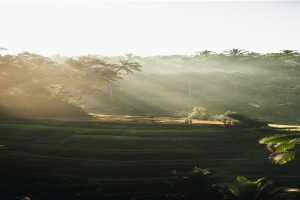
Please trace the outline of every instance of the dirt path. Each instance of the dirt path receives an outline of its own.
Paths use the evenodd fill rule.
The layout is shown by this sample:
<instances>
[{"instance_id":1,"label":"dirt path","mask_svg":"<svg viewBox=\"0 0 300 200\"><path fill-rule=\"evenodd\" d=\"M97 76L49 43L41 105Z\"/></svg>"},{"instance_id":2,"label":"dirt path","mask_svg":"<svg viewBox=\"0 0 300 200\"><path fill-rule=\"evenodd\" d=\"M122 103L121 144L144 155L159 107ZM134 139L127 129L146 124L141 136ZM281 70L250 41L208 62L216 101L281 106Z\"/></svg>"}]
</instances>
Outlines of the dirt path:
<instances>
[{"instance_id":1,"label":"dirt path","mask_svg":"<svg viewBox=\"0 0 300 200\"><path fill-rule=\"evenodd\" d=\"M106 122L111 122L126 123L145 124L184 124L185 118L181 118L163 117L153 117L153 118L141 116L137 116L119 115L106 115L92 114L90 113L91 117L92 115L95 121ZM218 124L222 125L222 123L218 121L211 121L197 120L193 120L192 124Z\"/></svg>"}]
</instances>

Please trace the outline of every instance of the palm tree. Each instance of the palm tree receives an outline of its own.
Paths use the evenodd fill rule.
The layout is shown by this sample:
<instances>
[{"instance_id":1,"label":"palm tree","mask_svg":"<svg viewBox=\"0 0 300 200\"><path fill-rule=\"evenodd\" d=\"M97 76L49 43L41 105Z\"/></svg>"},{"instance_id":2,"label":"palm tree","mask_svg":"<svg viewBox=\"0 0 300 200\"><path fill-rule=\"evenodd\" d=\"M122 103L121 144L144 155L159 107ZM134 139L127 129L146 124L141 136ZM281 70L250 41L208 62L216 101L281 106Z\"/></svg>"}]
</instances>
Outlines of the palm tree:
<instances>
[{"instance_id":1,"label":"palm tree","mask_svg":"<svg viewBox=\"0 0 300 200\"><path fill-rule=\"evenodd\" d=\"M267 144L267 149L271 152L270 157L269 157L272 162L276 164L284 164L294 159L295 157L296 151L289 151L293 149L294 149L295 145L300 143L300 136L299 132L294 134L279 134L266 137L263 138L259 140L260 145L261 144Z\"/></svg>"},{"instance_id":2,"label":"palm tree","mask_svg":"<svg viewBox=\"0 0 300 200\"><path fill-rule=\"evenodd\" d=\"M141 71L142 66L137 62L132 62L132 58L133 54L125 54L126 58L126 60L120 60L118 61L122 64L121 65L117 65L115 69L116 72L123 71L123 74L127 75L129 74L133 74L133 70L134 71L142 72ZM123 88L121 80L119 80L120 87L121 89L121 93L123 93Z\"/></svg>"},{"instance_id":3,"label":"palm tree","mask_svg":"<svg viewBox=\"0 0 300 200\"><path fill-rule=\"evenodd\" d=\"M197 52L196 51L197 55L196 56L208 57L209 56L213 54L214 54L214 52L207 50L203 50L205 51Z\"/></svg>"},{"instance_id":4,"label":"palm tree","mask_svg":"<svg viewBox=\"0 0 300 200\"><path fill-rule=\"evenodd\" d=\"M115 67L115 71L118 72L122 70L124 74L132 74L134 69L135 72L136 71L140 72L141 71L141 67L142 67L139 63L135 62L131 62L128 60L120 60L121 65L116 65Z\"/></svg>"},{"instance_id":5,"label":"palm tree","mask_svg":"<svg viewBox=\"0 0 300 200\"><path fill-rule=\"evenodd\" d=\"M260 53L254 52L249 52L245 55L250 56L257 57L262 56Z\"/></svg>"},{"instance_id":6,"label":"palm tree","mask_svg":"<svg viewBox=\"0 0 300 200\"><path fill-rule=\"evenodd\" d=\"M132 61L132 60L134 56L134 54L132 53L126 53L128 54L124 54L126 58L126 60L131 61Z\"/></svg>"},{"instance_id":7,"label":"palm tree","mask_svg":"<svg viewBox=\"0 0 300 200\"><path fill-rule=\"evenodd\" d=\"M76 77L76 81L73 83L75 88L80 91L81 91L79 97L77 100L78 103L82 99L84 99L84 94L88 91L94 90L97 85L103 86L104 85L109 87L111 95L111 99L113 100L112 95L112 88L111 90L112 83L122 78L118 74L117 70L114 70L119 67L119 65L113 64L109 64L102 60L88 56L80 56L76 58L68 58L65 63L74 73Z\"/></svg>"},{"instance_id":8,"label":"palm tree","mask_svg":"<svg viewBox=\"0 0 300 200\"><path fill-rule=\"evenodd\" d=\"M6 48L0 47L0 50L3 51L4 50L8 50ZM0 55L1 55L1 54L0 53Z\"/></svg>"},{"instance_id":9,"label":"palm tree","mask_svg":"<svg viewBox=\"0 0 300 200\"><path fill-rule=\"evenodd\" d=\"M85 91L92 90L99 86L108 86L110 93L111 99L113 102L112 84L122 79L120 71L123 70L123 74L131 74L135 71L141 71L141 67L142 67L139 63L135 62L131 62L127 60L120 60L120 64L110 64L100 59L88 56L81 56L74 58L68 58L65 63L74 73L78 80L82 80L76 82L76 87L82 91L80 98L82 98Z\"/></svg>"},{"instance_id":10,"label":"palm tree","mask_svg":"<svg viewBox=\"0 0 300 200\"><path fill-rule=\"evenodd\" d=\"M248 52L248 51L243 50L245 49L236 49L234 48L228 51L224 51L224 53L228 56L235 57L239 56L243 56L244 54Z\"/></svg>"},{"instance_id":11,"label":"palm tree","mask_svg":"<svg viewBox=\"0 0 300 200\"><path fill-rule=\"evenodd\" d=\"M296 50L282 50L282 53L280 53L284 56L292 56L299 55L298 51Z\"/></svg>"},{"instance_id":12,"label":"palm tree","mask_svg":"<svg viewBox=\"0 0 300 200\"><path fill-rule=\"evenodd\" d=\"M230 198L240 200L260 200L275 199L279 197L281 198L281 199L285 197L285 199L293 194L298 193L300 192L300 190L295 188L286 188L282 187L282 188L270 189L267 187L273 183L274 182L270 180L263 184L263 182L265 178L259 178L258 180L254 181L249 180L246 178L242 176L238 176L234 182L230 183L229 182L220 184L220 185L222 189L220 190L224 193L233 196Z\"/></svg>"}]
</instances>

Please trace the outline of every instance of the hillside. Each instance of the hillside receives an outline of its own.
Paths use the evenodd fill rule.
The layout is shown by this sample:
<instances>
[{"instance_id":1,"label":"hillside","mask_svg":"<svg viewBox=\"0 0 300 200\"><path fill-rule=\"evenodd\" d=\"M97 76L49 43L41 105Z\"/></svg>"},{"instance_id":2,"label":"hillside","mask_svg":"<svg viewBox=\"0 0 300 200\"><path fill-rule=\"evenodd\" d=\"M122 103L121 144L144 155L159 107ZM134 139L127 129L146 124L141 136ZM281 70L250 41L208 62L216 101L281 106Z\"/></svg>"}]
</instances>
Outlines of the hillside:
<instances>
[{"instance_id":1,"label":"hillside","mask_svg":"<svg viewBox=\"0 0 300 200\"><path fill-rule=\"evenodd\" d=\"M38 98L30 97L6 96L2 96L0 99L0 118L58 118L86 118L87 116L83 110L78 107L68 103L58 102L51 100L47 100Z\"/></svg>"}]
</instances>

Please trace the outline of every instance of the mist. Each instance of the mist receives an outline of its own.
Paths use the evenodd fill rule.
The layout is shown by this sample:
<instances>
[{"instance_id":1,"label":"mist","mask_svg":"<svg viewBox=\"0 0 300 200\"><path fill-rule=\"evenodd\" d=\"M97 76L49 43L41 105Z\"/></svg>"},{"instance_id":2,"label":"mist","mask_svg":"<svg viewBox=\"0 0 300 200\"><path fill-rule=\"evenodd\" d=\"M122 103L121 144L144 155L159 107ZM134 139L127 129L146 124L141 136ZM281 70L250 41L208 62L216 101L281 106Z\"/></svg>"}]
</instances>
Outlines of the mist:
<instances>
[{"instance_id":1,"label":"mist","mask_svg":"<svg viewBox=\"0 0 300 200\"><path fill-rule=\"evenodd\" d=\"M1 92L1 97L32 98L48 101L56 102L58 106L69 104L81 109L85 112L97 114L132 115L142 116L152 114L156 116L171 116L184 110L191 112L194 107L203 107L211 116L220 115L229 110L240 112L258 119L267 120L298 122L299 118L297 112L299 101L298 93L299 55L297 51L287 50L277 53L261 54L234 49L222 54L210 53L204 55L207 51L189 56L181 55L142 57L127 53L123 56L105 57L98 55L92 55L73 57L54 56L50 58L25 52L16 56L10 55L1 56L3 61L2 68L1 79L2 83Z\"/></svg>"}]
</instances>

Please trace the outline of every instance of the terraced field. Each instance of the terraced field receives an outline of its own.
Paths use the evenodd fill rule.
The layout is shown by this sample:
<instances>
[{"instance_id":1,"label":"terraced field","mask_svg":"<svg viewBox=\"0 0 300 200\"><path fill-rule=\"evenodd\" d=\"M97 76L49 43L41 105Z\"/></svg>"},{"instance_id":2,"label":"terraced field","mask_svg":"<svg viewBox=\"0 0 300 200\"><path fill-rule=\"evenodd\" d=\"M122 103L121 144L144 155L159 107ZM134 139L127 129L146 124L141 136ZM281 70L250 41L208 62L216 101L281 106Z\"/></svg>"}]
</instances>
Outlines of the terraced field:
<instances>
[{"instance_id":1,"label":"terraced field","mask_svg":"<svg viewBox=\"0 0 300 200\"><path fill-rule=\"evenodd\" d=\"M27 196L31 198L52 199L149 199L151 195L155 199L164 199L168 192L163 182L172 178L171 173L174 169L179 172L188 172L195 166L202 168L215 168L221 172L226 172L226 178L230 180L241 174L250 179L265 177L275 181L275 185L290 186L298 182L300 174L298 159L290 163L282 166L273 165L268 159L268 152L264 145L257 144L259 139L277 131L242 131L226 129L220 124L196 121L192 124L185 124L180 121L168 119L134 119L122 121L118 120L106 120L102 117L86 121L40 120L13 120L0 122L0 144L4 145L1 151L0 167L1 181L1 199L7 199Z\"/></svg>"}]
</instances>

